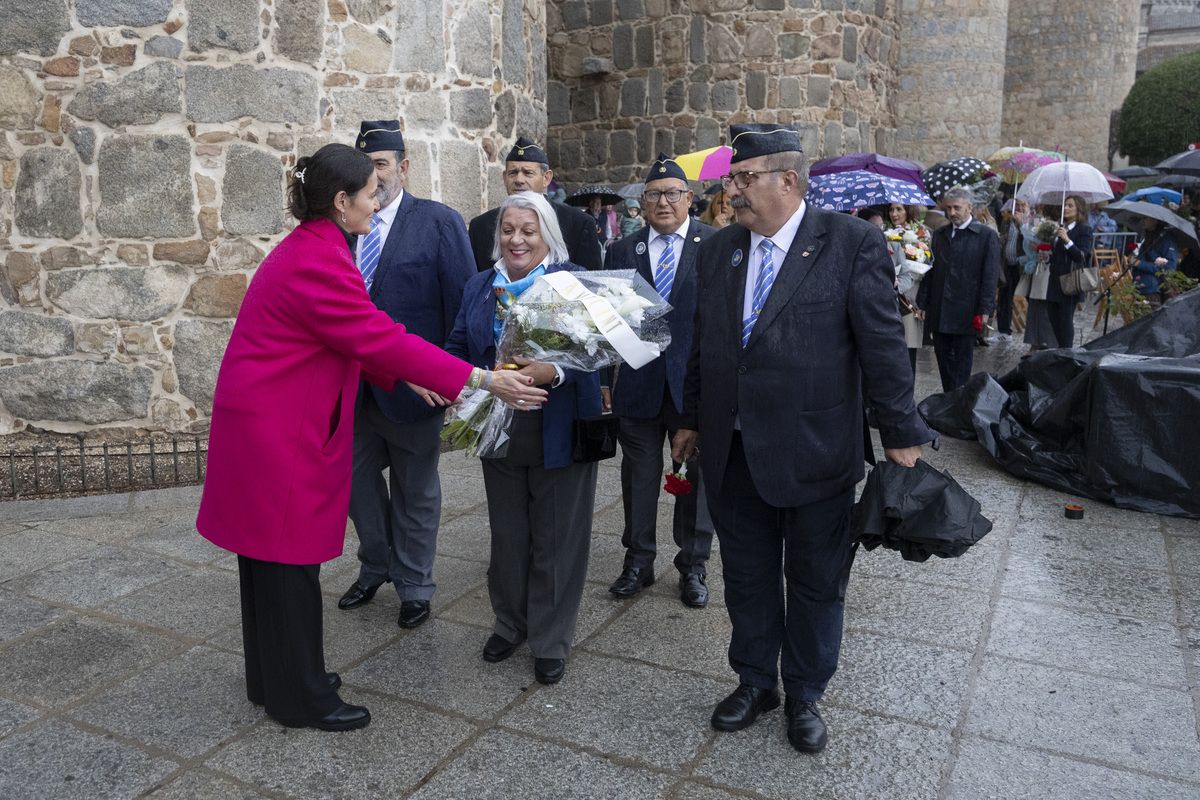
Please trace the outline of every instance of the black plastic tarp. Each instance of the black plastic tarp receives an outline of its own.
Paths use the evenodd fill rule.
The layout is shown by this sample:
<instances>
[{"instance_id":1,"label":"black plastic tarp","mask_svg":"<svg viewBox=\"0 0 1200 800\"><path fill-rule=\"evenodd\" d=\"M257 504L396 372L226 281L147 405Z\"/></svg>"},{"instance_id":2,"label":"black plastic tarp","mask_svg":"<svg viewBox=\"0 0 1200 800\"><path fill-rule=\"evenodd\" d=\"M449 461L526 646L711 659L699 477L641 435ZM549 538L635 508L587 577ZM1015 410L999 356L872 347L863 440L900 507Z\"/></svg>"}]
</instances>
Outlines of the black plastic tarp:
<instances>
[{"instance_id":1,"label":"black plastic tarp","mask_svg":"<svg viewBox=\"0 0 1200 800\"><path fill-rule=\"evenodd\" d=\"M966 386L951 393L932 395L919 404L919 410L933 429L954 438L978 440L1008 472L1063 491L1140 511L1200 518L1200 363L1200 288L1178 297L1155 312L1079 348L1040 351L1023 360L1016 369L1000 377L984 373L974 375Z\"/></svg>"}]
</instances>

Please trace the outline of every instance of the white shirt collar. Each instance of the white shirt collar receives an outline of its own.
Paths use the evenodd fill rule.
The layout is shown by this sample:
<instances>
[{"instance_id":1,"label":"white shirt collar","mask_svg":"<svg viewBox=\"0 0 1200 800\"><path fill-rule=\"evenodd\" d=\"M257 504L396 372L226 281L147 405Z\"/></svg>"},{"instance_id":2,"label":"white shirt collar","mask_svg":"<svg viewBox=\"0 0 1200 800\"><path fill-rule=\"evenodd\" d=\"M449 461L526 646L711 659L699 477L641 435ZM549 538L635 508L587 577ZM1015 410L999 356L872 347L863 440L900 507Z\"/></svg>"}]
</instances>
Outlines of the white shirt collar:
<instances>
[{"instance_id":1,"label":"white shirt collar","mask_svg":"<svg viewBox=\"0 0 1200 800\"><path fill-rule=\"evenodd\" d=\"M955 226L955 230L961 231L965 230L975 221L972 215L965 223L960 226Z\"/></svg>"},{"instance_id":2,"label":"white shirt collar","mask_svg":"<svg viewBox=\"0 0 1200 800\"><path fill-rule=\"evenodd\" d=\"M512 281L502 258L494 263L494 267L498 273L502 276L505 281L511 283ZM544 260L543 260L539 266L548 268L551 263L549 254Z\"/></svg>"},{"instance_id":3,"label":"white shirt collar","mask_svg":"<svg viewBox=\"0 0 1200 800\"><path fill-rule=\"evenodd\" d=\"M1072 222L1066 226L1066 231L1071 231L1076 226L1076 222Z\"/></svg>"},{"instance_id":4,"label":"white shirt collar","mask_svg":"<svg viewBox=\"0 0 1200 800\"><path fill-rule=\"evenodd\" d=\"M684 222L674 231L667 234L660 234L648 223L649 235L647 241L647 245L654 243L656 239L672 233L680 237L681 240L686 238L691 219L690 216L684 218Z\"/></svg>"},{"instance_id":5,"label":"white shirt collar","mask_svg":"<svg viewBox=\"0 0 1200 800\"><path fill-rule=\"evenodd\" d=\"M775 248L786 254L790 248L806 211L806 203L803 199L799 207L774 235L767 237L755 232L751 232L750 253L756 252L761 242L766 238L770 238Z\"/></svg>"},{"instance_id":6,"label":"white shirt collar","mask_svg":"<svg viewBox=\"0 0 1200 800\"><path fill-rule=\"evenodd\" d=\"M402 188L400 192L386 207L380 209L377 214L380 218L383 225L390 227L397 213L404 195L404 191Z\"/></svg>"}]
</instances>

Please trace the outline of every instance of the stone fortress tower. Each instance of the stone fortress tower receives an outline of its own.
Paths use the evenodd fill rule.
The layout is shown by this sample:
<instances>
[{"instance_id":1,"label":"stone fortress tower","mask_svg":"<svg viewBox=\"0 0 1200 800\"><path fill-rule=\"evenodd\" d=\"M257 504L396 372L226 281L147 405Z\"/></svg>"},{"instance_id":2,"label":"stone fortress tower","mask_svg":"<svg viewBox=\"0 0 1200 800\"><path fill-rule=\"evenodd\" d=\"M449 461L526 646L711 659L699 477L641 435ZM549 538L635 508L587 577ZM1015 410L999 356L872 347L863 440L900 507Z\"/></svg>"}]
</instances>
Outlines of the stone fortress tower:
<instances>
[{"instance_id":1,"label":"stone fortress tower","mask_svg":"<svg viewBox=\"0 0 1200 800\"><path fill-rule=\"evenodd\" d=\"M361 119L403 119L413 193L446 202L468 218L500 202L503 154L518 134L544 141L560 183L635 181L659 150L678 153L722 144L727 124L745 121L795 123L811 158L868 150L931 162L963 154L983 155L1019 139L1103 164L1110 114L1132 83L1139 0L1064 0L1036 6L1031 0L446 0L0 0L0 435L32 426L66 433L106 426L203 431L221 355L253 269L290 227L283 210L286 175L296 159L331 141L351 142Z\"/></svg>"}]
</instances>

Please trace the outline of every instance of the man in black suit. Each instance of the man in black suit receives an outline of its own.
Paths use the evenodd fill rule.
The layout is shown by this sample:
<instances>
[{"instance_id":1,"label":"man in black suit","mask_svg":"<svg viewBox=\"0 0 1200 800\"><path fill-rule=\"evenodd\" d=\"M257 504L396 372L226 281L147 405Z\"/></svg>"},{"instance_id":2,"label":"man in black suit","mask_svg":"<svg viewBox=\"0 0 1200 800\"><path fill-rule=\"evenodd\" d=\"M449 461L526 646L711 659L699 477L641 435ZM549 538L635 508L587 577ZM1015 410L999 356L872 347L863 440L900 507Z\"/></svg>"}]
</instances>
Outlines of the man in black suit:
<instances>
[{"instance_id":1,"label":"man in black suit","mask_svg":"<svg viewBox=\"0 0 1200 800\"><path fill-rule=\"evenodd\" d=\"M728 658L740 681L739 688L715 707L711 722L716 730L739 731L779 704L778 683L782 672L790 743L801 752L820 752L828 737L816 705L836 667L842 632L845 593L853 555L847 527L856 483L864 476L863 390L877 413L886 458L911 467L934 435L918 416L913 399L913 380L893 287L894 271L881 230L860 219L806 205L808 167L795 126L768 124L731 125L732 173L724 182L739 222L715 233L699 255L696 327L685 381L684 423L673 441L672 457L679 460L694 454L697 442L724 566L725 597L733 629Z\"/></svg>"},{"instance_id":2,"label":"man in black suit","mask_svg":"<svg viewBox=\"0 0 1200 800\"><path fill-rule=\"evenodd\" d=\"M925 330L931 330L943 391L949 392L964 385L971 375L976 331L973 320L979 315L984 328L993 312L1000 267L1000 248L997 232L972 217L972 193L964 187L953 187L942 198L949 223L932 234L932 267L921 282L916 300L919 312L925 320Z\"/></svg>"},{"instance_id":3,"label":"man in black suit","mask_svg":"<svg viewBox=\"0 0 1200 800\"><path fill-rule=\"evenodd\" d=\"M435 586L433 571L441 509L441 494L438 470L445 399L420 387L400 385L390 393L362 381L357 400L354 427L354 456L349 514L359 537L360 574L338 602L343 611L369 603L382 583L392 582L402 604L397 624L405 628L418 627L428 619ZM380 205L369 234L358 237L351 247L373 303L414 334L442 347L453 328L470 271L471 255L462 216L444 204L415 197L404 189L409 164L398 120L364 121L355 147L372 158L379 178L378 198ZM388 468L391 486L381 474Z\"/></svg>"},{"instance_id":4,"label":"man in black suit","mask_svg":"<svg viewBox=\"0 0 1200 800\"><path fill-rule=\"evenodd\" d=\"M545 152L529 139L521 136L508 154L503 179L508 196L527 190L544 194L553 177ZM595 233L595 222L579 209L557 203L552 203L571 262L590 270L601 270L602 254ZM478 271L482 272L494 266L492 256L496 224L499 208L487 211L469 222L469 238Z\"/></svg>"},{"instance_id":5,"label":"man in black suit","mask_svg":"<svg viewBox=\"0 0 1200 800\"><path fill-rule=\"evenodd\" d=\"M655 581L653 563L656 555L658 498L663 479L663 444L680 428L685 368L691 344L696 297L695 255L714 229L688 217L692 197L682 167L662 153L650 168L642 199L649 226L615 243L608 252L604 269L637 269L673 307L667 318L672 340L663 355L637 370L623 364L612 392L612 409L621 418L618 438L622 451L621 475L624 524L622 543L626 549L623 570L608 591L619 597L632 597ZM675 499L673 534L679 550L673 561L678 571L681 600L690 607L701 608L707 605L706 564L710 554L713 530L706 512L697 524L700 468L692 463L687 475L696 489Z\"/></svg>"}]
</instances>

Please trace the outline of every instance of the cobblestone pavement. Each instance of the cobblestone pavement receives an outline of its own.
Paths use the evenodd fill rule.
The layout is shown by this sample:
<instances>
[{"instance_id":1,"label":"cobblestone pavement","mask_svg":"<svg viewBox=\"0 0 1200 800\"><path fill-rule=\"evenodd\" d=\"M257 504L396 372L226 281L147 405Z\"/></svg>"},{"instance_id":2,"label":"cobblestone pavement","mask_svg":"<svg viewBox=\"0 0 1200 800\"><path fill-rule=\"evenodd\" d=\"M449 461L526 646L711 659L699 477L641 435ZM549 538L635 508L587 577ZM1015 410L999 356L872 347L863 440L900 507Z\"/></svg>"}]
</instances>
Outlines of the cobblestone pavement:
<instances>
[{"instance_id":1,"label":"cobblestone pavement","mask_svg":"<svg viewBox=\"0 0 1200 800\"><path fill-rule=\"evenodd\" d=\"M1200 522L1124 511L1086 500L1084 521L1064 520L1063 505L1074 498L1008 476L974 443L946 440L927 460L952 472L981 502L996 528L963 558L914 565L891 552L860 553L850 582L843 661L822 705L831 728L830 747L819 757L800 756L786 743L783 712L771 712L746 732L716 733L707 725L711 708L737 683L724 658L729 629L717 553L709 575L714 600L704 611L683 607L669 575L633 601L616 601L605 590L620 569L620 505L616 462L601 466L588 585L565 681L551 688L535 683L527 647L497 666L479 658L491 621L485 586L487 524L480 467L455 453L443 458L444 509L432 622L414 631L399 630L397 597L383 590L369 606L348 613L337 610L336 599L357 574L352 530L343 557L323 567L327 661L344 679L343 697L370 706L374 721L366 730L339 734L283 729L244 698L234 557L206 543L192 529L198 489L0 504L0 798L171 798L684 798L698 800L741 798L1200 798L1197 692L1200 598ZM1004 370L1025 348L1011 343L977 351L977 368ZM932 352L921 352L918 398L936 390ZM671 570L669 526L662 525L660 572Z\"/></svg>"}]
</instances>

